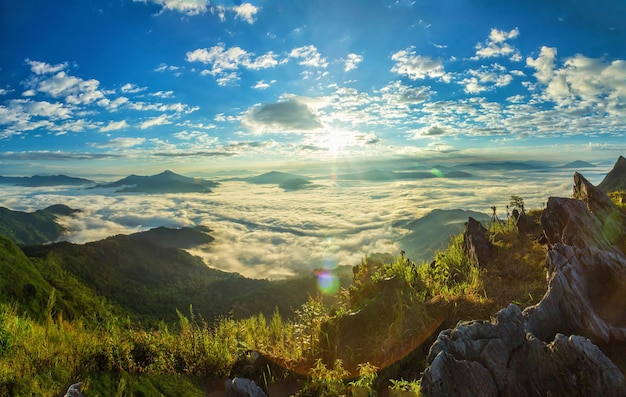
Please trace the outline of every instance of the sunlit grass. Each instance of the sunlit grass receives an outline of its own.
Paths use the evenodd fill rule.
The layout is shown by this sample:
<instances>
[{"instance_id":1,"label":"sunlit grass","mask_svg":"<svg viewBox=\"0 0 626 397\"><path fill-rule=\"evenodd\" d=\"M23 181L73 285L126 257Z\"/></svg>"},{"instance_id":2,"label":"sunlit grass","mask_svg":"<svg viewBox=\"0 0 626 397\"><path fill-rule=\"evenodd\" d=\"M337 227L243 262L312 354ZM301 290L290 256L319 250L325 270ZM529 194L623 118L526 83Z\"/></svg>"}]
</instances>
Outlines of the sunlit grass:
<instances>
[{"instance_id":1,"label":"sunlit grass","mask_svg":"<svg viewBox=\"0 0 626 397\"><path fill-rule=\"evenodd\" d=\"M176 384L185 384L191 395L202 395L207 380L229 377L237 360L251 351L258 351L289 372L306 380L302 395L373 395L388 387L391 395L419 395L419 370L424 361L416 361L414 377L404 380L394 375L393 364L433 339L441 327L450 327L460 319L486 318L512 301L523 307L538 302L545 291L545 248L534 241L531 236L521 236L507 223L489 231L495 251L489 263L479 265L466 255L462 235L453 236L446 249L437 253L432 263L415 263L405 256L366 258L355 268L353 286L339 292L337 303L328 308L320 297L314 297L295 310L291 319L283 319L277 309L270 317L260 314L241 320L223 317L210 323L196 316L192 306L185 313L178 311L178 323L144 327L125 318L108 317L104 323L93 323L88 319L65 320L56 307L54 289L49 298L43 320L32 319L21 313L15 305L4 304L0 308L0 395L56 395L70 384L82 380L87 396L165 393ZM272 371L263 372L265 385L285 380L284 375ZM351 321L363 325L356 329L344 329ZM529 211L531 217L536 223L541 213Z\"/></svg>"}]
</instances>

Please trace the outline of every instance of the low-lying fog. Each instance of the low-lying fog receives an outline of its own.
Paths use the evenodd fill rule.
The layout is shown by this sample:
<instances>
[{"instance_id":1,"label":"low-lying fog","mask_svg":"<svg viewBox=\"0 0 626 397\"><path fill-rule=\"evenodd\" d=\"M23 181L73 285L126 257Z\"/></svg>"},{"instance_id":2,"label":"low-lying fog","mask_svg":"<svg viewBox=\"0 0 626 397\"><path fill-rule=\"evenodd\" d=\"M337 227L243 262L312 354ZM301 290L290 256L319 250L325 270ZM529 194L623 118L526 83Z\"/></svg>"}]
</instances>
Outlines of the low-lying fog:
<instances>
[{"instance_id":1,"label":"low-lying fog","mask_svg":"<svg viewBox=\"0 0 626 397\"><path fill-rule=\"evenodd\" d=\"M473 177L465 179L431 179L395 182L333 181L329 178L310 177L314 186L301 190L287 192L275 185L259 185L238 181L224 181L209 194L178 194L156 195L115 193L113 189L51 188L34 188L3 186L0 205L14 210L31 211L55 204L65 204L82 212L62 220L70 230L65 239L79 244L122 233L126 234L161 226L175 227L205 225L211 228L215 242L190 252L204 258L209 266L255 278L282 278L302 273L323 266L358 264L365 255L378 252L398 253L402 249L397 242L407 230L391 227L395 221L418 219L434 209L468 209L491 214L490 206L495 205L501 218L505 218L505 208L511 195L523 196L527 208L541 207L552 196L570 196L574 169L553 169L547 171L507 171L500 174L472 171ZM594 185L600 182L610 167L580 170Z\"/></svg>"}]
</instances>

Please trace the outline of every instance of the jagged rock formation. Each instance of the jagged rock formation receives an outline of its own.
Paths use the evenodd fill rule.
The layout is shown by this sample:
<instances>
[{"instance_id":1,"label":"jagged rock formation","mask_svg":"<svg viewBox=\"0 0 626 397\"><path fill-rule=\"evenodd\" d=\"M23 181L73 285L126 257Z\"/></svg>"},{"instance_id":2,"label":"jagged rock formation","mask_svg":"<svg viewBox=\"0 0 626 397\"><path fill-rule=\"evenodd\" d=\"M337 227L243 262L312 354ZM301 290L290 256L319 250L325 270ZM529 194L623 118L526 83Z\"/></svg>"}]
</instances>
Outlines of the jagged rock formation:
<instances>
[{"instance_id":1,"label":"jagged rock formation","mask_svg":"<svg viewBox=\"0 0 626 397\"><path fill-rule=\"evenodd\" d=\"M82 383L78 383L72 384L68 389L64 397L84 397L84 395L81 390L82 386Z\"/></svg>"},{"instance_id":2,"label":"jagged rock formation","mask_svg":"<svg viewBox=\"0 0 626 397\"><path fill-rule=\"evenodd\" d=\"M493 245L489 239L487 229L481 225L478 221L471 217L469 217L464 234L464 242L465 250L471 258L475 260L478 263L486 263L491 253Z\"/></svg>"},{"instance_id":3,"label":"jagged rock formation","mask_svg":"<svg viewBox=\"0 0 626 397\"><path fill-rule=\"evenodd\" d=\"M620 156L614 166L612 170L609 172L598 186L598 188L604 192L618 191L622 191L626 190L626 159L622 156Z\"/></svg>"},{"instance_id":4,"label":"jagged rock formation","mask_svg":"<svg viewBox=\"0 0 626 397\"><path fill-rule=\"evenodd\" d=\"M496 314L491 322L479 321L459 323L456 328L441 332L432 347L428 359L429 365L422 379L422 391L429 396L534 396L557 395L582 396L626 396L626 380L618 368L601 350L623 349L626 343L626 257L623 251L626 238L626 216L618 210L602 191L591 184L577 172L574 176L574 198L550 198L542 215L541 222L549 247L546 260L548 288L541 302L521 312L514 304Z\"/></svg>"},{"instance_id":5,"label":"jagged rock formation","mask_svg":"<svg viewBox=\"0 0 626 397\"><path fill-rule=\"evenodd\" d=\"M617 367L589 340L580 336L566 336L558 333L552 342L544 343L526 331L524 318L519 308L512 304L496 314L492 322L478 321L460 323L455 329L443 331L431 348L428 359L430 365L426 370L422 379L422 391L429 396L582 396L623 396L625 392L623 376Z\"/></svg>"},{"instance_id":6,"label":"jagged rock formation","mask_svg":"<svg viewBox=\"0 0 626 397\"><path fill-rule=\"evenodd\" d=\"M225 381L225 393L227 397L267 397L264 391L253 381L248 379L242 378L236 378L234 379Z\"/></svg>"}]
</instances>

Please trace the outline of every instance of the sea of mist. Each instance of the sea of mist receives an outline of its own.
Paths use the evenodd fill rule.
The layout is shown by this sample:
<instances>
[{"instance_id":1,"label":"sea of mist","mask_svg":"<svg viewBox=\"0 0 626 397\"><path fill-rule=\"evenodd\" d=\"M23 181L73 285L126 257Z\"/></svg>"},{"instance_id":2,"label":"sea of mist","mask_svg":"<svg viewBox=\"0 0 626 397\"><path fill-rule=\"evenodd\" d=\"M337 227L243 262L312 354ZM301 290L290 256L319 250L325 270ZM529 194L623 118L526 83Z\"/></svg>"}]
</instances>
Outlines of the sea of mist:
<instances>
[{"instance_id":1,"label":"sea of mist","mask_svg":"<svg viewBox=\"0 0 626 397\"><path fill-rule=\"evenodd\" d=\"M571 196L573 171L580 171L594 184L599 183L611 167L596 167L582 170L551 168L547 170L519 171L472 171L473 177L458 179L434 178L410 181L376 182L335 180L329 176L311 174L312 186L302 190L285 191L276 185L258 185L240 181L224 181L209 194L173 194L157 195L116 193L113 189L88 189L72 187L32 187L2 186L0 205L14 210L33 211L54 204L65 204L82 212L60 220L69 230L64 239L77 243L85 243L118 234L126 234L161 226L176 227L204 225L212 229L213 243L189 251L202 257L209 266L255 278L279 279L309 272L315 268L358 264L364 256L374 253L398 254L403 248L397 242L408 230L391 226L398 221L418 219L434 209L467 209L491 214L490 206L496 206L498 215L504 219L510 195L523 196L527 208L541 208L550 196Z\"/></svg>"}]
</instances>

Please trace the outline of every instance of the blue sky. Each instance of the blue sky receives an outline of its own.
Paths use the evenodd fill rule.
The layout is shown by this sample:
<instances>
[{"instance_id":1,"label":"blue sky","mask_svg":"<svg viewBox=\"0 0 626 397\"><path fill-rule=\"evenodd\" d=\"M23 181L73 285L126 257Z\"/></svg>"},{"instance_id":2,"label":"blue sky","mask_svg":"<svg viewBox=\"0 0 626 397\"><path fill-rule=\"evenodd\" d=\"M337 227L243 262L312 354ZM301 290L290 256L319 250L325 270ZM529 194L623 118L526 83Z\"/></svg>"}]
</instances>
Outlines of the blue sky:
<instances>
[{"instance_id":1,"label":"blue sky","mask_svg":"<svg viewBox=\"0 0 626 397\"><path fill-rule=\"evenodd\" d=\"M622 1L496 1L484 0L380 1L354 0L278 1L135 0L0 1L0 175L64 172L75 175L106 173L151 173L167 168L185 172L238 168L261 168L338 159L431 158L543 159L556 161L613 159L626 151L626 3Z\"/></svg>"}]
</instances>

